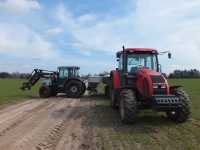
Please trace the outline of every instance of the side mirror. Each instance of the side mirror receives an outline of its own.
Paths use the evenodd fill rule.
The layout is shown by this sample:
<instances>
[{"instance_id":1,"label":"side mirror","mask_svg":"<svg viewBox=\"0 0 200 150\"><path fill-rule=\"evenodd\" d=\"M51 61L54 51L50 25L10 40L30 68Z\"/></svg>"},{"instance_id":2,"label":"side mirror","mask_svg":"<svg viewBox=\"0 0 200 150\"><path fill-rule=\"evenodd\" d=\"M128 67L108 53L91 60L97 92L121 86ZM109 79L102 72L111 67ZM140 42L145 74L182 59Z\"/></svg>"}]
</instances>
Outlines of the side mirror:
<instances>
[{"instance_id":1,"label":"side mirror","mask_svg":"<svg viewBox=\"0 0 200 150\"><path fill-rule=\"evenodd\" d=\"M117 72L119 69L120 68L116 68Z\"/></svg>"},{"instance_id":2,"label":"side mirror","mask_svg":"<svg viewBox=\"0 0 200 150\"><path fill-rule=\"evenodd\" d=\"M168 53L168 58L171 59L172 55L171 53Z\"/></svg>"},{"instance_id":3,"label":"side mirror","mask_svg":"<svg viewBox=\"0 0 200 150\"><path fill-rule=\"evenodd\" d=\"M118 62L121 60L118 58L117 61Z\"/></svg>"},{"instance_id":4,"label":"side mirror","mask_svg":"<svg viewBox=\"0 0 200 150\"><path fill-rule=\"evenodd\" d=\"M122 55L118 52L117 51L116 57L119 58L120 58L120 55Z\"/></svg>"}]
</instances>

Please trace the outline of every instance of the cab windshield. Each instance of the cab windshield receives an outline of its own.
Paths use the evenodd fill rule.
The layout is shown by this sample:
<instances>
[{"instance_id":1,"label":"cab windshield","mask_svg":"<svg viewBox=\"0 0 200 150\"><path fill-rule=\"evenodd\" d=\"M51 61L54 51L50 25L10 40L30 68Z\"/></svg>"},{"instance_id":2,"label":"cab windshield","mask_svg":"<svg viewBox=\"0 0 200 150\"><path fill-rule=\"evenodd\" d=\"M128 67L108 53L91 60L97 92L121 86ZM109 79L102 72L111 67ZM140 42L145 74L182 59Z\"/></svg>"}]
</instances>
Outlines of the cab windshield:
<instances>
[{"instance_id":1,"label":"cab windshield","mask_svg":"<svg viewBox=\"0 0 200 150\"><path fill-rule=\"evenodd\" d=\"M75 77L79 77L79 71L76 69L60 69L59 72L59 77L62 78Z\"/></svg>"},{"instance_id":2,"label":"cab windshield","mask_svg":"<svg viewBox=\"0 0 200 150\"><path fill-rule=\"evenodd\" d=\"M134 73L140 68L146 68L148 69L157 71L158 70L157 65L158 67L157 63L158 65L157 61L157 57L156 54L128 54L127 65L128 72L133 73Z\"/></svg>"}]
</instances>

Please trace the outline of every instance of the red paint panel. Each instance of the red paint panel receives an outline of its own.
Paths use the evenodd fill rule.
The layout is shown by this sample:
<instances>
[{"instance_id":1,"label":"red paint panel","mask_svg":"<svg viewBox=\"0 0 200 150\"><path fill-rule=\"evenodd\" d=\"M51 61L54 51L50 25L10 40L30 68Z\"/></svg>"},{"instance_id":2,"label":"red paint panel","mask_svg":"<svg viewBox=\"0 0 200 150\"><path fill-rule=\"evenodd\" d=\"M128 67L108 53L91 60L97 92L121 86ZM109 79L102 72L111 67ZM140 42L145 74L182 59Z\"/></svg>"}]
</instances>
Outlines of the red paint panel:
<instances>
[{"instance_id":1,"label":"red paint panel","mask_svg":"<svg viewBox=\"0 0 200 150\"><path fill-rule=\"evenodd\" d=\"M114 89L119 89L121 86L120 74L119 71L114 70L113 72L112 70L113 78L113 83L114 81L113 85L114 83Z\"/></svg>"},{"instance_id":2,"label":"red paint panel","mask_svg":"<svg viewBox=\"0 0 200 150\"><path fill-rule=\"evenodd\" d=\"M140 70L138 73L137 77L137 81L136 83L138 91L142 94L143 94L145 89L144 85L145 83L147 87L146 91L147 89L147 95L145 96L149 97L153 95L153 91L152 86L151 88L152 83L151 79L147 72L144 70Z\"/></svg>"}]
</instances>

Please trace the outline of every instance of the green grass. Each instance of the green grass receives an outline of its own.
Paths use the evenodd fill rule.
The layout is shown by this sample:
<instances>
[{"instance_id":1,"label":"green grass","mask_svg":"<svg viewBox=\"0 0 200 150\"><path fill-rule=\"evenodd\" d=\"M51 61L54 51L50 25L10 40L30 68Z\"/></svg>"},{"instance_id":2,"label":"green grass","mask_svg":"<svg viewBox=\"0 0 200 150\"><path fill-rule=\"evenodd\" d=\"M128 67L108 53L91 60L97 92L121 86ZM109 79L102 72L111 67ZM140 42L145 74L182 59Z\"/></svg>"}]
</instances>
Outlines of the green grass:
<instances>
[{"instance_id":1,"label":"green grass","mask_svg":"<svg viewBox=\"0 0 200 150\"><path fill-rule=\"evenodd\" d=\"M3 104L11 103L16 102L20 100L22 100L36 96L37 96L38 92L38 85L34 86L30 91L23 91L19 89L22 84L23 81L24 83L24 80L16 79L18 80L14 79L0 79L0 105Z\"/></svg>"},{"instance_id":2,"label":"green grass","mask_svg":"<svg viewBox=\"0 0 200 150\"><path fill-rule=\"evenodd\" d=\"M95 124L98 132L97 139L99 148L107 150L114 149L118 149L127 150L125 149L135 150L139 149L144 150L158 150L162 149L167 150L200 150L200 87L200 79L177 79L169 81L171 85L182 85L187 92L190 96L192 101L192 121L187 122L182 124L177 124L167 119L164 113L157 113L149 110L141 111L136 120L134 124L130 125L126 125L122 124L119 118L119 113L116 111L111 109L109 104L109 100L104 98L100 98L96 100L96 106L94 110L96 115Z\"/></svg>"}]
</instances>

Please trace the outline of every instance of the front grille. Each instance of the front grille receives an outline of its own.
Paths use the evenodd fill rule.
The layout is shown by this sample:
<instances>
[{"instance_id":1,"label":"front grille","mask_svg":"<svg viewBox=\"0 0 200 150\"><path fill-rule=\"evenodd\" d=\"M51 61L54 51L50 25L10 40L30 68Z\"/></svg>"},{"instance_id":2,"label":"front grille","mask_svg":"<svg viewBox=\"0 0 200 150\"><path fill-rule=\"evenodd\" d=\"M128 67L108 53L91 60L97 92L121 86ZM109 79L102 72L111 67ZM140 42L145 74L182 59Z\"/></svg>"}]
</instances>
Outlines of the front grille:
<instances>
[{"instance_id":1,"label":"front grille","mask_svg":"<svg viewBox=\"0 0 200 150\"><path fill-rule=\"evenodd\" d=\"M165 83L165 81L163 77L161 76L151 76L152 83Z\"/></svg>"},{"instance_id":2,"label":"front grille","mask_svg":"<svg viewBox=\"0 0 200 150\"><path fill-rule=\"evenodd\" d=\"M158 96L154 97L155 99L154 100L155 104L165 105L166 104L180 104L181 101L180 101L178 97L174 96Z\"/></svg>"},{"instance_id":3,"label":"front grille","mask_svg":"<svg viewBox=\"0 0 200 150\"><path fill-rule=\"evenodd\" d=\"M163 87L159 85L163 85L165 82L164 78L161 76L151 76L151 78L153 85L158 85L157 88L153 88L153 95L165 95L167 93L167 89L165 88L160 88Z\"/></svg>"},{"instance_id":4,"label":"front grille","mask_svg":"<svg viewBox=\"0 0 200 150\"><path fill-rule=\"evenodd\" d=\"M158 96L154 96L153 99L152 104L154 105L152 105L154 109L156 109L158 111L167 111L176 109L181 107L181 102L179 98L175 96L163 96L165 95L161 96L162 95Z\"/></svg>"}]
</instances>

